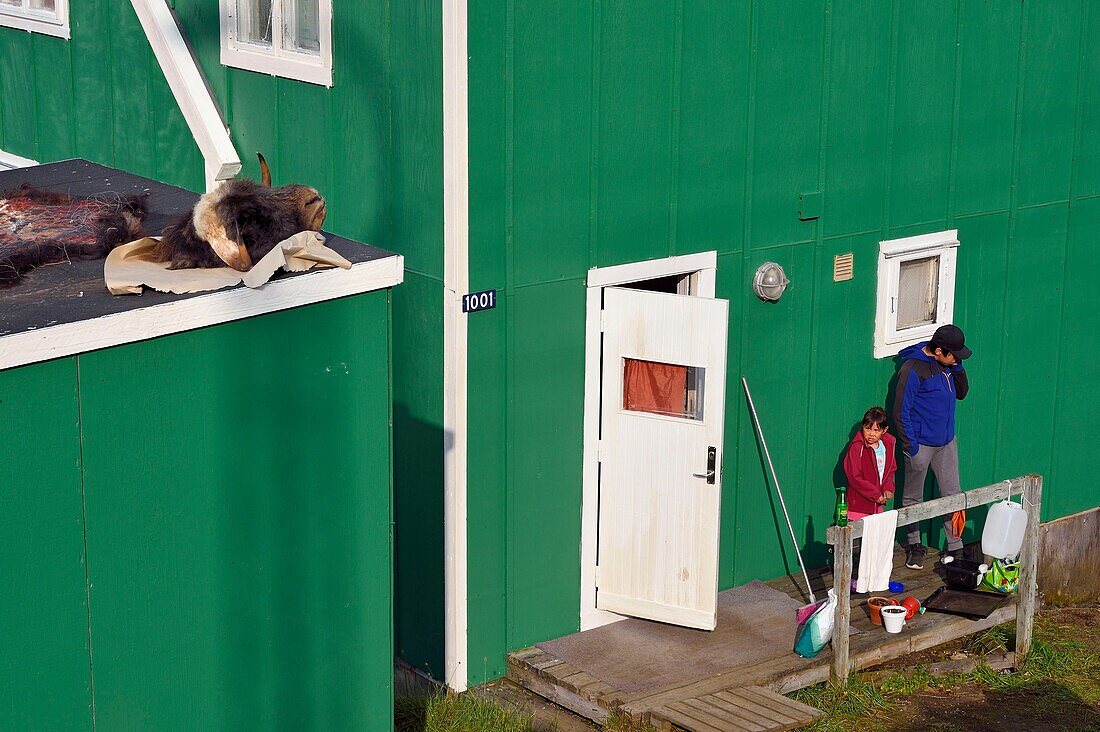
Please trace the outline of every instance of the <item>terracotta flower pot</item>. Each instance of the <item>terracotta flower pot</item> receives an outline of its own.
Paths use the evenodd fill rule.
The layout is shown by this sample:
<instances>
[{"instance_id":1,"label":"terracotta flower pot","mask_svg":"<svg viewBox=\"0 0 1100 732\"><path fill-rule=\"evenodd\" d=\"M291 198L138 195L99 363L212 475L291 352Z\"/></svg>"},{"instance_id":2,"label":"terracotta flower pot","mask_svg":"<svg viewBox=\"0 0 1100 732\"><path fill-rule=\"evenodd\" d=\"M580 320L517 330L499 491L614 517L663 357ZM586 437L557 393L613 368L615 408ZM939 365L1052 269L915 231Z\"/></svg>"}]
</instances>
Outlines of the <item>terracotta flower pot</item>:
<instances>
[{"instance_id":1,"label":"terracotta flower pot","mask_svg":"<svg viewBox=\"0 0 1100 732\"><path fill-rule=\"evenodd\" d=\"M866 605L871 622L876 625L882 625L881 608L887 606L898 605L898 602L892 598L878 596L874 596L867 599Z\"/></svg>"}]
</instances>

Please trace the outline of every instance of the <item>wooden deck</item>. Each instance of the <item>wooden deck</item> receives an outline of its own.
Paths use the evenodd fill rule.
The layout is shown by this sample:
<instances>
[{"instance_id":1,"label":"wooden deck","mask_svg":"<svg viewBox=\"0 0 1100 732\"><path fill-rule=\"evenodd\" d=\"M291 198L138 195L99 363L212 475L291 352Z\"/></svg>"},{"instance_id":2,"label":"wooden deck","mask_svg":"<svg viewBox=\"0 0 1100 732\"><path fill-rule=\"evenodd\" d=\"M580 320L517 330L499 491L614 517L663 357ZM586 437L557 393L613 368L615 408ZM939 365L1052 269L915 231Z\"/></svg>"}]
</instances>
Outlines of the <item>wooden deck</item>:
<instances>
[{"instance_id":1,"label":"wooden deck","mask_svg":"<svg viewBox=\"0 0 1100 732\"><path fill-rule=\"evenodd\" d=\"M509 679L591 720L600 721L611 711L619 710L666 730L761 732L796 728L810 723L819 712L780 695L829 679L832 652L831 645L814 659L803 659L792 652L747 666L733 666L720 673L681 680L660 688L627 694L538 648L525 649L509 655ZM892 635L871 624L864 607L865 595L852 595L852 626L865 632L849 636L852 670L866 668L990 628L1016 617L1015 596L985 620L974 621L955 616L929 612L914 619L900 634ZM937 555L930 551L924 570L906 570L900 549L895 557L893 579L906 585L899 598L912 595L923 601L943 584ZM766 583L801 601L807 600L800 578L783 577ZM811 581L820 599L832 585L831 568L811 572Z\"/></svg>"}]
</instances>

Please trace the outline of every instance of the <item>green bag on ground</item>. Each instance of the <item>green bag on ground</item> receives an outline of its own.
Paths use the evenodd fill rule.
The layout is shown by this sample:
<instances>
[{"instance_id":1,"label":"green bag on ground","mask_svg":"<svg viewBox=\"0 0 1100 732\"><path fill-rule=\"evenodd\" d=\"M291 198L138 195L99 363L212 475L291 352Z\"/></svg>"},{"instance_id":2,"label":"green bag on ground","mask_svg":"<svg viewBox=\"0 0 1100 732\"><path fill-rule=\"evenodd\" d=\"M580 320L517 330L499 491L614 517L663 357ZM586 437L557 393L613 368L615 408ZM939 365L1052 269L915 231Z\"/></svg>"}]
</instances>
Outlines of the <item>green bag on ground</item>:
<instances>
[{"instance_id":1,"label":"green bag on ground","mask_svg":"<svg viewBox=\"0 0 1100 732\"><path fill-rule=\"evenodd\" d=\"M1019 561L1010 563L995 559L992 563L989 571L984 574L981 585L987 589L1006 594L1017 592L1019 581Z\"/></svg>"}]
</instances>

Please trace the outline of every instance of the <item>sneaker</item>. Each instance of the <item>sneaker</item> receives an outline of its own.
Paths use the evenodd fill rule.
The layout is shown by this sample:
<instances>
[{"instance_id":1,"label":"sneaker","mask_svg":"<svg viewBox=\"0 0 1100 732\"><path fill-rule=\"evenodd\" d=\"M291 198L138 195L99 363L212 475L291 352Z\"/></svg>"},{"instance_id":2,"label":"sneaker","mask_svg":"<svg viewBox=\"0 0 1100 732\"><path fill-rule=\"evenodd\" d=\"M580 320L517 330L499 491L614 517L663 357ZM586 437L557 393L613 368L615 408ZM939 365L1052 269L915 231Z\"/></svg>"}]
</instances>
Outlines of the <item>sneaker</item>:
<instances>
[{"instance_id":1,"label":"sneaker","mask_svg":"<svg viewBox=\"0 0 1100 732\"><path fill-rule=\"evenodd\" d=\"M944 565L950 564L963 556L963 549L959 549L955 550L946 550L941 556L941 563Z\"/></svg>"},{"instance_id":2,"label":"sneaker","mask_svg":"<svg viewBox=\"0 0 1100 732\"><path fill-rule=\"evenodd\" d=\"M907 568L919 570L924 568L924 562L925 550L924 545L916 544L906 546L906 558L905 565Z\"/></svg>"}]
</instances>

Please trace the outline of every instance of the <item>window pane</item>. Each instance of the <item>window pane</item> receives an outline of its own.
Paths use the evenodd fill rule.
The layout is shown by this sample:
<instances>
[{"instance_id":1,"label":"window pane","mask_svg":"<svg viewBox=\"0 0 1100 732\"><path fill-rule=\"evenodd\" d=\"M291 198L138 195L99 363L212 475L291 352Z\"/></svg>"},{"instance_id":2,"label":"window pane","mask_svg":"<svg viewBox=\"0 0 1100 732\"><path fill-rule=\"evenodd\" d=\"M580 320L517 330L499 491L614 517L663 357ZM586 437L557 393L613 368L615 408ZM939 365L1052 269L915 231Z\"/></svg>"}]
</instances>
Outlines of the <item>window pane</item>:
<instances>
[{"instance_id":1,"label":"window pane","mask_svg":"<svg viewBox=\"0 0 1100 732\"><path fill-rule=\"evenodd\" d=\"M30 8L34 10L46 11L51 12L55 12L55 0L30 0Z\"/></svg>"},{"instance_id":2,"label":"window pane","mask_svg":"<svg viewBox=\"0 0 1100 732\"><path fill-rule=\"evenodd\" d=\"M238 41L270 47L272 42L271 28L272 24L272 0L237 0L238 20Z\"/></svg>"},{"instance_id":3,"label":"window pane","mask_svg":"<svg viewBox=\"0 0 1100 732\"><path fill-rule=\"evenodd\" d=\"M5 5L16 7L21 7L22 3L22 0L0 0L0 4Z\"/></svg>"},{"instance_id":4,"label":"window pane","mask_svg":"<svg viewBox=\"0 0 1100 732\"><path fill-rule=\"evenodd\" d=\"M931 324L936 321L939 277L939 256L900 263L900 271L897 310L897 328L900 330L917 326Z\"/></svg>"},{"instance_id":5,"label":"window pane","mask_svg":"<svg viewBox=\"0 0 1100 732\"><path fill-rule=\"evenodd\" d=\"M624 362L623 395L623 410L644 412L693 420L703 420L703 389L705 369L626 358Z\"/></svg>"},{"instance_id":6,"label":"window pane","mask_svg":"<svg viewBox=\"0 0 1100 732\"><path fill-rule=\"evenodd\" d=\"M305 53L316 54L320 53L319 30L319 0L285 0L286 20L285 27L284 42L287 49Z\"/></svg>"}]
</instances>

